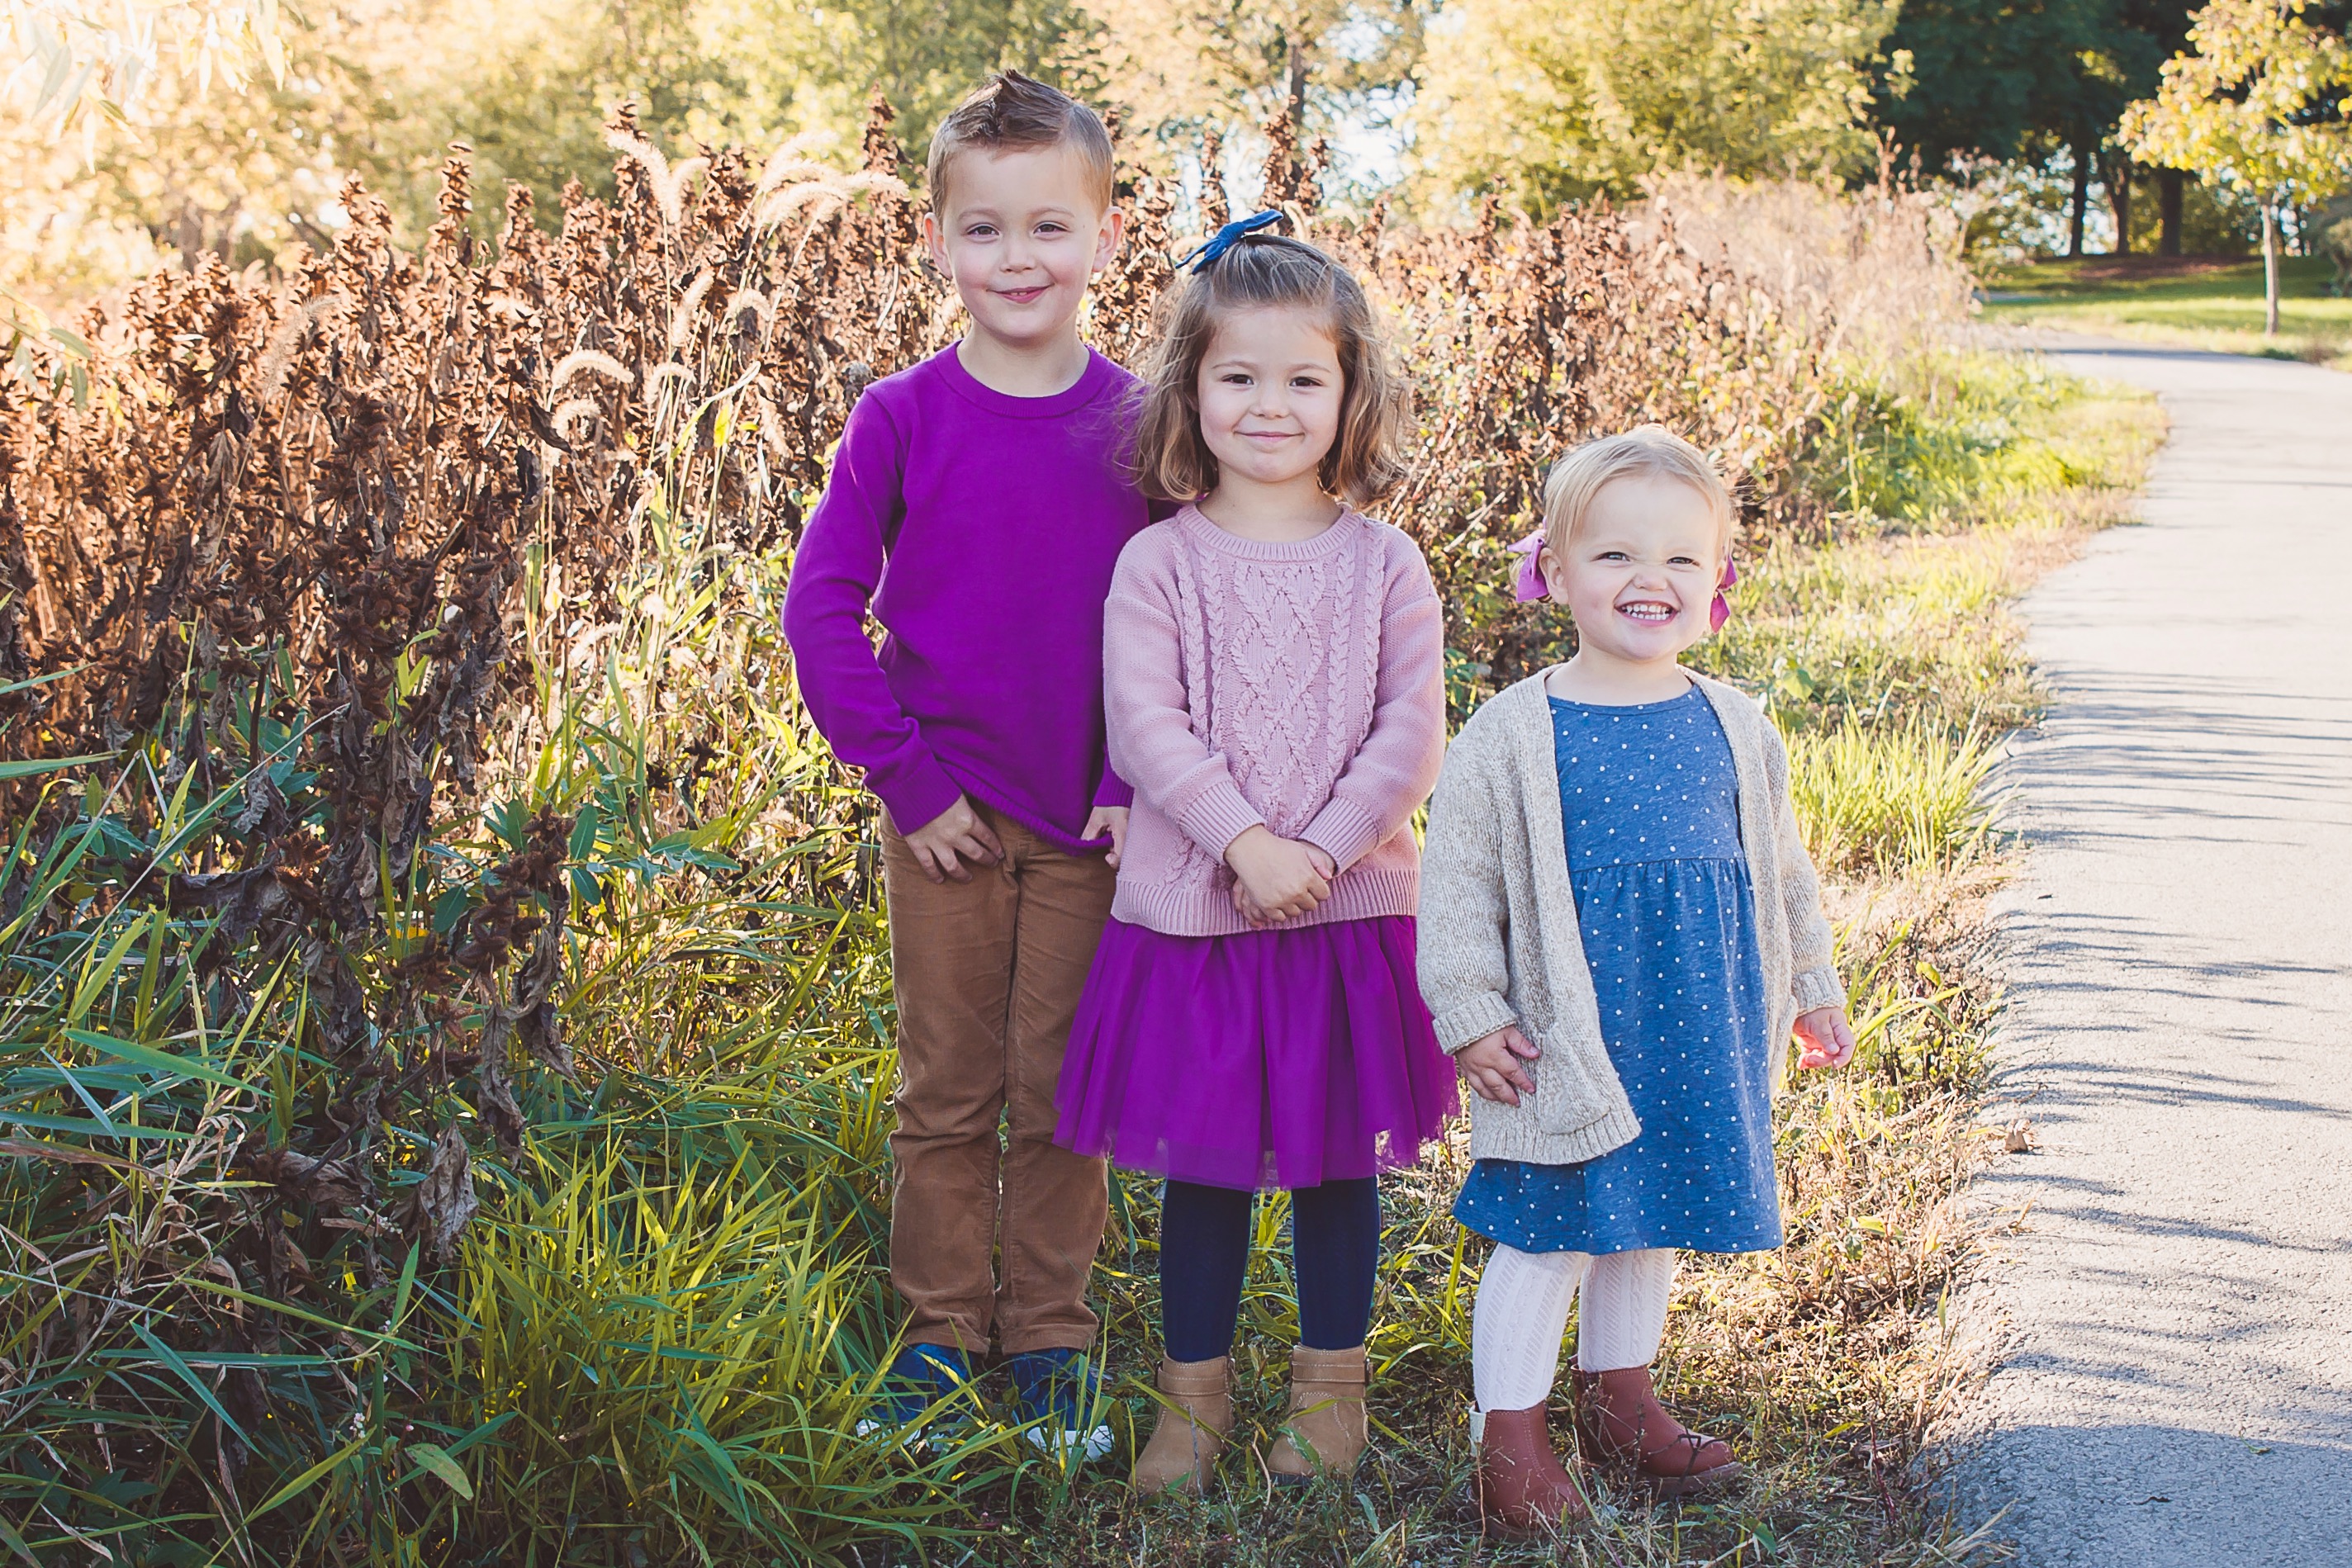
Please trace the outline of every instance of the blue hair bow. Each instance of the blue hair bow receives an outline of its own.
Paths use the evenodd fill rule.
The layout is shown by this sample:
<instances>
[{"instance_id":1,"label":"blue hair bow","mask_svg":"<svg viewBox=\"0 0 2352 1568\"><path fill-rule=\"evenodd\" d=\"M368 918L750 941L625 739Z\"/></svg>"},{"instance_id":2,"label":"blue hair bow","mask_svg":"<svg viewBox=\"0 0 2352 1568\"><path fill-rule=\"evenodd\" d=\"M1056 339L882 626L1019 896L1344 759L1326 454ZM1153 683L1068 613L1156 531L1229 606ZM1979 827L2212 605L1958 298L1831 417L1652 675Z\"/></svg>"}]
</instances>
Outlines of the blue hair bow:
<instances>
[{"instance_id":1,"label":"blue hair bow","mask_svg":"<svg viewBox=\"0 0 2352 1568\"><path fill-rule=\"evenodd\" d=\"M1189 266L1196 273L1204 270L1219 259L1245 235L1281 222L1285 214L1278 210L1270 209L1223 225L1211 238L1176 263L1180 270Z\"/></svg>"}]
</instances>

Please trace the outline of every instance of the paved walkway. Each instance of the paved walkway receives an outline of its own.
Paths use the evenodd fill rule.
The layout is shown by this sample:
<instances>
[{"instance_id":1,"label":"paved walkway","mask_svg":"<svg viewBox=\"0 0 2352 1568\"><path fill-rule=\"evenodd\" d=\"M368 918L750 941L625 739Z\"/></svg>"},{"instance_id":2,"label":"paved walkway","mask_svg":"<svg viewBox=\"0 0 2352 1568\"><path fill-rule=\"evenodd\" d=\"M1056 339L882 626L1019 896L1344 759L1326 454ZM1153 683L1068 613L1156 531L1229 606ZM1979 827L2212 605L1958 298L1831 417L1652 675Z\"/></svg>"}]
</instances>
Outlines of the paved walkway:
<instances>
[{"instance_id":1,"label":"paved walkway","mask_svg":"<svg viewBox=\"0 0 2352 1568\"><path fill-rule=\"evenodd\" d=\"M2032 846L2027 876L2009 894L2013 1006L2004 1041L2004 1092L2025 1100L2043 1151L1999 1158L1978 1191L1994 1207L2028 1211L1986 1287L2015 1333L1977 1414L1990 1430L1965 1447L1954 1490L1969 1521L2010 1508L1995 1532L2017 1541L2022 1568L2346 1568L2352 1563L2352 378L2297 364L2083 340L2054 355L2071 370L2158 391L2173 423L2137 528L2112 530L2028 600L2033 643L2060 699L2042 730L2019 743L2013 771Z\"/></svg>"}]
</instances>

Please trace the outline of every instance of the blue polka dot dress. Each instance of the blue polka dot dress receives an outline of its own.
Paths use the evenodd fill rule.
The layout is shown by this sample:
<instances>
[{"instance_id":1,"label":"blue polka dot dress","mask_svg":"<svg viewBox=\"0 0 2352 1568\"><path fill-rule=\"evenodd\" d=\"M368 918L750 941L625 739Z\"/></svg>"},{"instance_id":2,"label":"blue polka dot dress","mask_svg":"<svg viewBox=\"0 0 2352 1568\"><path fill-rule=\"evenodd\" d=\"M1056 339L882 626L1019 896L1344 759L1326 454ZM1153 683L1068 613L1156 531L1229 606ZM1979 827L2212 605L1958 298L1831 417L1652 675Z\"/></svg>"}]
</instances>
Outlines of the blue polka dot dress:
<instances>
[{"instance_id":1,"label":"blue polka dot dress","mask_svg":"<svg viewBox=\"0 0 2352 1568\"><path fill-rule=\"evenodd\" d=\"M1581 1165L1551 1165L1490 1159L1476 1162L1454 1208L1467 1228L1521 1250L1606 1253L1660 1247L1728 1253L1777 1248L1782 1240L1770 1129L1769 1021L1750 882L1738 834L1737 779L1729 746L1708 700L1697 688L1668 702L1607 707L1551 699L1570 875L1607 1050L1643 1130L1631 1144Z\"/></svg>"}]
</instances>

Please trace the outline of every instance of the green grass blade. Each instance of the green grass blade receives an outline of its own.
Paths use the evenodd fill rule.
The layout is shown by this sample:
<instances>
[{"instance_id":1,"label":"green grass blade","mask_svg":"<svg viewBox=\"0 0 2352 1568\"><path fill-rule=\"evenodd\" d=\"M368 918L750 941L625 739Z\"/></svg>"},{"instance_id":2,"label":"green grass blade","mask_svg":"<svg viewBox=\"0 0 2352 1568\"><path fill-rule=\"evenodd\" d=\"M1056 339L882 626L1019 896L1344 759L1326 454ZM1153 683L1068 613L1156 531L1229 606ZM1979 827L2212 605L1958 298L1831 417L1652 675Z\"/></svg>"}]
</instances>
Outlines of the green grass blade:
<instances>
[{"instance_id":1,"label":"green grass blade","mask_svg":"<svg viewBox=\"0 0 2352 1568\"><path fill-rule=\"evenodd\" d=\"M250 1446L250 1440L208 1387L182 1356L142 1324L134 1323L132 1327L134 1334L190 1388L227 1430Z\"/></svg>"},{"instance_id":2,"label":"green grass blade","mask_svg":"<svg viewBox=\"0 0 2352 1568\"><path fill-rule=\"evenodd\" d=\"M68 1038L90 1049L102 1051L151 1071L204 1081L231 1090L248 1091L252 1086L203 1059L183 1056L142 1043L122 1040L87 1030L70 1029L64 1031Z\"/></svg>"}]
</instances>

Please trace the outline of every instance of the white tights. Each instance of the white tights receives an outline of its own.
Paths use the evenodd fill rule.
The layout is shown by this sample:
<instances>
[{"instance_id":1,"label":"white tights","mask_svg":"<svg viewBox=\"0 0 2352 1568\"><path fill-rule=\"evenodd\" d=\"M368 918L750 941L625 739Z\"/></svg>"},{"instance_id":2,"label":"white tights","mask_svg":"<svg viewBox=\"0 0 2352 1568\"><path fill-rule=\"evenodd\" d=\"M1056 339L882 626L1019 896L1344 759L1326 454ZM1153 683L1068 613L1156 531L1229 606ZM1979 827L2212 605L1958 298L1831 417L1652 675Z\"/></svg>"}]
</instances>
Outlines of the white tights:
<instances>
[{"instance_id":1,"label":"white tights","mask_svg":"<svg viewBox=\"0 0 2352 1568\"><path fill-rule=\"evenodd\" d=\"M1591 1373L1648 1365L1656 1356L1667 1312L1678 1253L1671 1248L1593 1256L1580 1252L1528 1253L1497 1244L1482 1277L1473 1312L1474 1396L1480 1410L1521 1410L1544 1403L1552 1387L1570 1302L1581 1292L1577 1358L1579 1368Z\"/></svg>"}]
</instances>

